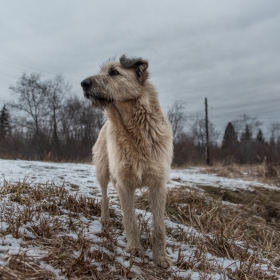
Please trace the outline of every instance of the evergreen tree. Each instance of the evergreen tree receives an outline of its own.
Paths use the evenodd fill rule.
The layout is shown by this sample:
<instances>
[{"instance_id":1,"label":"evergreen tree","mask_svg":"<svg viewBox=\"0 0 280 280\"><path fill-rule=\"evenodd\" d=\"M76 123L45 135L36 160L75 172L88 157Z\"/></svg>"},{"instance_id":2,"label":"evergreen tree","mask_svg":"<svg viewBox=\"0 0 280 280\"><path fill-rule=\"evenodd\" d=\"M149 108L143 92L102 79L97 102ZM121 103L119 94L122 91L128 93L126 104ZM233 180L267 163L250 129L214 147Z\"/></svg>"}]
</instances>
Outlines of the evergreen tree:
<instances>
[{"instance_id":1,"label":"evergreen tree","mask_svg":"<svg viewBox=\"0 0 280 280\"><path fill-rule=\"evenodd\" d=\"M264 162L264 160L266 156L268 151L267 147L267 143L265 143L265 139L264 139L262 130L260 129L259 129L257 134L255 143L254 148L255 146L255 152L257 156L256 157L259 163Z\"/></svg>"},{"instance_id":2,"label":"evergreen tree","mask_svg":"<svg viewBox=\"0 0 280 280\"><path fill-rule=\"evenodd\" d=\"M234 127L231 122L229 122L226 127L223 139L222 145L222 149L225 150L229 149L236 146L237 142L238 144L237 134Z\"/></svg>"},{"instance_id":3,"label":"evergreen tree","mask_svg":"<svg viewBox=\"0 0 280 280\"><path fill-rule=\"evenodd\" d=\"M246 123L245 130L242 132L241 137L241 142L250 142L252 139L252 132L248 125Z\"/></svg>"},{"instance_id":4,"label":"evergreen tree","mask_svg":"<svg viewBox=\"0 0 280 280\"><path fill-rule=\"evenodd\" d=\"M253 146L252 136L252 132L248 124L246 124L245 128L241 135L240 144L241 142L240 149L240 157L241 163L245 163L252 162L253 158L254 160L255 152Z\"/></svg>"},{"instance_id":5,"label":"evergreen tree","mask_svg":"<svg viewBox=\"0 0 280 280\"><path fill-rule=\"evenodd\" d=\"M10 125L9 120L9 113L7 107L6 109L6 105L5 104L0 112L0 139L4 139L6 136L8 134Z\"/></svg>"},{"instance_id":6,"label":"evergreen tree","mask_svg":"<svg viewBox=\"0 0 280 280\"><path fill-rule=\"evenodd\" d=\"M256 137L257 141L261 142L265 142L264 141L263 133L261 129L259 129L259 130Z\"/></svg>"}]
</instances>

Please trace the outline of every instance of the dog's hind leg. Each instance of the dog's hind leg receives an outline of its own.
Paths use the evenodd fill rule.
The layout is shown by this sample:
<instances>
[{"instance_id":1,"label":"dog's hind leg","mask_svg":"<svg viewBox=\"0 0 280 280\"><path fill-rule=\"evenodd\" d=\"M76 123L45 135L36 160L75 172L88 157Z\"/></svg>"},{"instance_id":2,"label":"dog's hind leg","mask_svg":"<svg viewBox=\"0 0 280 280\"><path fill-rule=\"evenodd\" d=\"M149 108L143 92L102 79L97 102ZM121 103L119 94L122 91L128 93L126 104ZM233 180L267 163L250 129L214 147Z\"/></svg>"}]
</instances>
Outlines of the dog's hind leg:
<instances>
[{"instance_id":1,"label":"dog's hind leg","mask_svg":"<svg viewBox=\"0 0 280 280\"><path fill-rule=\"evenodd\" d=\"M155 264L163 268L168 268L171 264L171 260L168 256L165 249L166 244L165 235L164 213L165 209L166 199L166 195L167 189L163 184L162 186L155 186L149 189L149 198L151 207L151 211L153 215L153 223L152 242L152 246L153 256Z\"/></svg>"}]
</instances>

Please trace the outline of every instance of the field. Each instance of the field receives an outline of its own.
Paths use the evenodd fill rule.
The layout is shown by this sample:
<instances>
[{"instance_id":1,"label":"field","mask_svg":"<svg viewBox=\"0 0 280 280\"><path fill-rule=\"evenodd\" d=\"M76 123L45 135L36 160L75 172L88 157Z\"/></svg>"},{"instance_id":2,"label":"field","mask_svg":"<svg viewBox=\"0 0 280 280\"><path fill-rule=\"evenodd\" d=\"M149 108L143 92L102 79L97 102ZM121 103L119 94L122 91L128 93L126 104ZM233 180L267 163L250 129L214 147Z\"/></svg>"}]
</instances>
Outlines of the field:
<instances>
[{"instance_id":1,"label":"field","mask_svg":"<svg viewBox=\"0 0 280 280\"><path fill-rule=\"evenodd\" d=\"M261 167L224 167L173 169L168 184L168 196L166 209L167 251L173 262L172 267L166 271L153 265L150 240L151 216L146 190L137 191L136 212L139 222L142 246L145 250L145 257L141 258L132 257L125 252L126 239L123 230L121 213L117 193L111 185L109 189L111 222L106 228L102 228L100 222L100 192L96 178L94 166L85 164L54 163L13 160L0 160L0 279L245 279L280 279L280 185L279 178L269 180L262 176Z\"/></svg>"}]
</instances>

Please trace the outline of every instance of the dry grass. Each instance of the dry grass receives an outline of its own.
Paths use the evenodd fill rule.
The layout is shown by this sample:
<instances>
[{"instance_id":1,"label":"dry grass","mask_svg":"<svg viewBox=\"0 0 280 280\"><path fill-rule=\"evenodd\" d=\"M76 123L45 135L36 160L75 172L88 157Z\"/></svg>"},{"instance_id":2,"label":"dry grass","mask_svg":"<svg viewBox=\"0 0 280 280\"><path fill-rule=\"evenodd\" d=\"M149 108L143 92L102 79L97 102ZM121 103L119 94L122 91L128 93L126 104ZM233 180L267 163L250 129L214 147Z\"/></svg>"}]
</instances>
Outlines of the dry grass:
<instances>
[{"instance_id":1,"label":"dry grass","mask_svg":"<svg viewBox=\"0 0 280 280\"><path fill-rule=\"evenodd\" d=\"M245 180L255 180L259 181L263 183L271 184L280 186L280 163L275 163L253 164L249 165L249 164L240 165L236 164L224 165L220 163L216 163L214 166L208 167L205 170L206 173L214 173L222 177L237 178L241 178Z\"/></svg>"},{"instance_id":2,"label":"dry grass","mask_svg":"<svg viewBox=\"0 0 280 280\"><path fill-rule=\"evenodd\" d=\"M280 215L275 217L274 222L271 222L270 214L262 211L266 206L262 206L261 200L256 205L256 199L253 195L248 197L241 206L229 205L223 203L222 199L224 191L220 189L221 193L220 197L216 194L212 199L209 195L210 189L205 187L206 191L186 190L186 186L178 189L173 189L169 191L166 211L169 218L174 222L196 229L201 235L187 236L183 230L175 232L173 228L168 228L168 234L173 236L178 241L188 244L196 249L194 255L186 258L182 255L178 256L177 266L186 269L191 269L195 271L212 272L217 271L217 265L210 262L205 256L207 253L220 258L226 258L230 260L236 260L240 269L233 270L230 266L227 270L220 269L220 273L232 279L279 279L275 276L280 274ZM138 200L138 207L148 210L148 204L147 195L145 192ZM267 271L273 274L268 274L261 269L261 265L267 263ZM280 213L280 203L274 209ZM277 192L277 197L280 198L280 192ZM241 195L246 197L246 191ZM270 203L266 200L267 205ZM269 195L265 198L268 199Z\"/></svg>"},{"instance_id":3,"label":"dry grass","mask_svg":"<svg viewBox=\"0 0 280 280\"><path fill-rule=\"evenodd\" d=\"M21 249L15 253L8 249L4 251L5 266L0 264L0 279L57 279L58 274L69 279L159 279L166 274L170 276L170 272L166 272L156 268L151 263L143 268L143 275L137 275L133 270L135 260L125 253L123 248L117 244L117 238L122 235L123 230L120 215L111 210L112 224L93 234L90 230L90 222L95 221L99 226L100 204L96 199L71 194L63 187L44 185L32 186L25 182L14 184L5 183L0 192L1 209L0 220L0 225L6 224L5 229L0 231L0 236L3 240L1 245L7 247L10 238L21 239ZM27 254L36 247L43 252L41 256ZM148 262L144 260L137 265L142 267ZM132 263L127 266L125 262ZM53 273L56 268L57 275Z\"/></svg>"},{"instance_id":4,"label":"dry grass","mask_svg":"<svg viewBox=\"0 0 280 280\"><path fill-rule=\"evenodd\" d=\"M124 250L124 238L119 207L110 208L112 223L101 229L93 228L93 224L99 226L100 204L96 199L70 193L65 188L52 185L42 185L32 186L26 182L15 184L4 183L0 190L0 225L6 225L0 231L1 245L8 249L11 238L21 240L20 248L16 253L9 249L0 251L3 257L0 263L0 279L57 279L59 275L71 279L190 279L190 275L182 272L197 273L201 279L214 279L218 274L221 279L280 279L280 236L279 193L263 190L261 194L245 192L236 196L248 197L237 204L224 204L224 190L214 193L210 187L201 190L193 190L186 187L169 190L166 209L167 223L167 251L175 256L173 267L168 272L155 266L147 255L142 259L130 257ZM150 213L138 210L142 246L147 250L151 247L150 236ZM149 210L147 194L144 190L142 195L137 197L136 205L138 209ZM265 211L267 205L273 205L277 214L273 217ZM221 258L229 260L237 265L221 266ZM232 197L231 202L235 203L234 192L227 197Z\"/></svg>"}]
</instances>

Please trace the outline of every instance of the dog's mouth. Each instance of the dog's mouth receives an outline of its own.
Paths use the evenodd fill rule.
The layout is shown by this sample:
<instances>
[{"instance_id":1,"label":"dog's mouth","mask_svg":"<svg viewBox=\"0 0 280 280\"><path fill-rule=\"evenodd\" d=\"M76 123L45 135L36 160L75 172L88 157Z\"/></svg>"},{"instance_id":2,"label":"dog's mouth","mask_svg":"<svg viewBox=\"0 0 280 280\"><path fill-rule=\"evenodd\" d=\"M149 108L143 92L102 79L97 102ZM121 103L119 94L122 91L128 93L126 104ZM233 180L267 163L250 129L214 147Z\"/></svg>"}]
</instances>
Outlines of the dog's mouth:
<instances>
[{"instance_id":1,"label":"dog's mouth","mask_svg":"<svg viewBox=\"0 0 280 280\"><path fill-rule=\"evenodd\" d=\"M109 98L105 98L101 96L94 96L92 97L100 102L111 103L114 101L114 99Z\"/></svg>"},{"instance_id":2,"label":"dog's mouth","mask_svg":"<svg viewBox=\"0 0 280 280\"><path fill-rule=\"evenodd\" d=\"M85 91L84 92L85 97L91 101L94 106L104 108L108 105L114 102L114 99L113 99L109 97L105 97L98 94L92 94L91 92Z\"/></svg>"}]
</instances>

